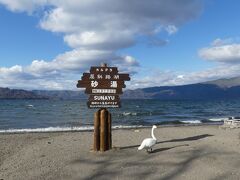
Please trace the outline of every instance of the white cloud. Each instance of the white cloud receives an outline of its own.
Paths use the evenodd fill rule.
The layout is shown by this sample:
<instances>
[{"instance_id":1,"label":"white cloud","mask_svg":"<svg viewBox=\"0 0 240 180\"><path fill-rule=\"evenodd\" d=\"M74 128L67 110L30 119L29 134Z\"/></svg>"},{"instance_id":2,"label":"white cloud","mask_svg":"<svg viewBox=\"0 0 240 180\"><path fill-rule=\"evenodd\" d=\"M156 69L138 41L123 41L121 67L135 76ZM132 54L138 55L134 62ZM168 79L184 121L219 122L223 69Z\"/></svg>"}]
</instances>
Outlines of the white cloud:
<instances>
[{"instance_id":1,"label":"white cloud","mask_svg":"<svg viewBox=\"0 0 240 180\"><path fill-rule=\"evenodd\" d=\"M194 0L192 1L186 0L180 3L176 0L171 0L167 1L161 0L157 0L145 1L140 3L136 0L127 1L123 0L116 0L113 4L111 0L91 0L87 1L73 1L70 3L67 1L48 1L52 4L57 7L45 13L45 17L41 21L40 26L44 29L54 32L66 33L64 39L72 48L81 47L99 49L118 49L128 47L134 44L134 37L137 35L152 35L152 31L156 33L156 27L161 27L161 31L164 30L171 34L177 33L178 28L176 27L196 17L201 12L201 0Z\"/></svg>"},{"instance_id":2,"label":"white cloud","mask_svg":"<svg viewBox=\"0 0 240 180\"><path fill-rule=\"evenodd\" d=\"M218 38L214 40L211 44L211 46L221 46L229 44L232 44L234 40L231 38L224 39Z\"/></svg>"},{"instance_id":3,"label":"white cloud","mask_svg":"<svg viewBox=\"0 0 240 180\"><path fill-rule=\"evenodd\" d=\"M38 9L46 5L48 1L49 0L0 0L0 4L2 4L6 6L9 10L19 12L23 12L25 11L31 14L31 13L37 9Z\"/></svg>"},{"instance_id":4,"label":"white cloud","mask_svg":"<svg viewBox=\"0 0 240 180\"><path fill-rule=\"evenodd\" d=\"M233 77L240 76L240 65L220 65L214 68L195 72L184 72L186 73L174 71L165 71L157 69L153 70L154 69L149 69L145 70L148 74L143 77L139 78L135 77L133 77L131 83L128 87L132 89L149 87L160 86L168 86L181 85L199 83L218 79L223 78L228 78Z\"/></svg>"},{"instance_id":5,"label":"white cloud","mask_svg":"<svg viewBox=\"0 0 240 180\"><path fill-rule=\"evenodd\" d=\"M10 68L0 67L0 74L8 75L11 74L15 74L22 73L22 71L23 71L21 66L17 65L11 67Z\"/></svg>"},{"instance_id":6,"label":"white cloud","mask_svg":"<svg viewBox=\"0 0 240 180\"><path fill-rule=\"evenodd\" d=\"M152 0L148 1L128 0L115 0L114 3L110 0L83 0L85 1L73 0L69 1L63 0L0 0L0 4L4 5L10 10L14 12L26 12L30 14L36 12L40 11L44 14L39 23L40 27L45 30L62 34L64 42L74 49L60 54L51 60L35 60L29 65L24 67L20 66L19 67L1 68L0 75L4 74L6 78L4 82L0 80L0 86L7 86L12 87L13 84L20 87L31 87L35 88L43 86L43 88L58 88L69 89L73 83L69 83L70 81L74 82L77 75L89 69L89 66L97 65L104 61L110 65L117 65L122 72L130 72L133 74L139 71L139 63L135 58L130 55L124 55L118 54L119 50L132 46L137 42L136 37L141 36L149 37L149 44L156 46L167 44L167 40L159 38L158 33L165 31L170 35L178 32L178 27L188 21L197 17L202 9L202 0L184 0L179 3L179 0ZM5 73L15 71L15 82L12 77L14 73ZM8 83L7 79L12 79L13 81ZM156 27L161 27L157 33ZM67 81L69 85L64 85ZM28 81L33 83L25 83Z\"/></svg>"},{"instance_id":7,"label":"white cloud","mask_svg":"<svg viewBox=\"0 0 240 180\"><path fill-rule=\"evenodd\" d=\"M97 33L99 32L90 31L92 32L87 31L79 34L73 34L67 35L64 37L64 41L71 47L75 48L82 47L94 49L100 49L115 50L123 48L128 47L134 44L134 40L132 34L126 30L127 31L118 32L114 32L106 30L105 32Z\"/></svg>"},{"instance_id":8,"label":"white cloud","mask_svg":"<svg viewBox=\"0 0 240 180\"><path fill-rule=\"evenodd\" d=\"M169 25L165 28L166 30L170 35L175 34L178 30L179 29L175 26L173 25Z\"/></svg>"},{"instance_id":9,"label":"white cloud","mask_svg":"<svg viewBox=\"0 0 240 180\"><path fill-rule=\"evenodd\" d=\"M131 80L128 84L127 87L132 89L139 88L158 86L180 85L203 82L216 79L229 77L240 76L240 65L220 65L214 68L196 72L187 72L165 71L157 69L139 69L138 63L134 58L129 56L126 56L119 60L117 58L114 65L118 66L121 72L131 72ZM57 68L57 63L53 65L47 63L53 63L58 60L55 60L50 62L40 61L35 60L30 66L26 67L18 66L14 66L10 68L0 68L0 72L1 76L0 81L1 86L6 87L18 88L19 87L27 89L75 89L76 82L80 78L81 74L78 73L74 74L69 72L68 67L63 67L59 68L60 70L52 69L55 65ZM147 74L140 77L133 73L140 70L145 72L142 73ZM86 65L85 69L81 71L83 72L88 71L90 65ZM52 67L47 71L46 72L47 67ZM65 68L65 71L62 71L63 68Z\"/></svg>"},{"instance_id":10,"label":"white cloud","mask_svg":"<svg viewBox=\"0 0 240 180\"><path fill-rule=\"evenodd\" d=\"M49 62L42 60L35 60L28 66L24 67L17 65L9 68L3 67L0 68L0 73L1 77L0 82L0 87L13 87L11 88L19 87L27 89L46 89L74 89L77 87L75 85L78 79L80 79L82 73L89 71L89 67L99 65L103 62L107 63L110 66L117 66L120 72L125 72L135 74L139 67L139 63L131 56L117 56L111 51L88 50L82 49L74 49L74 50L58 55L56 58Z\"/></svg>"},{"instance_id":11,"label":"white cloud","mask_svg":"<svg viewBox=\"0 0 240 180\"><path fill-rule=\"evenodd\" d=\"M212 42L210 47L208 47L200 49L198 53L201 58L207 60L218 62L227 63L240 63L240 44L238 43L229 43L233 41L232 39L228 39L224 40L218 38Z\"/></svg>"}]
</instances>

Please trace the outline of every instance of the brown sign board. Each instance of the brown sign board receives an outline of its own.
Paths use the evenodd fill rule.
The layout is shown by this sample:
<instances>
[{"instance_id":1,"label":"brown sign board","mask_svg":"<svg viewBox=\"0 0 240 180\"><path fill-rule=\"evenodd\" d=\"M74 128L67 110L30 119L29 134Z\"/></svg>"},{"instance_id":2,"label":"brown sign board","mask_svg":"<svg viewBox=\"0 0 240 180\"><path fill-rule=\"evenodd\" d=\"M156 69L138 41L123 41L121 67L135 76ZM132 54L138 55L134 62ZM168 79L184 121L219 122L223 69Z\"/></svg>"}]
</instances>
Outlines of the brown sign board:
<instances>
[{"instance_id":1,"label":"brown sign board","mask_svg":"<svg viewBox=\"0 0 240 180\"><path fill-rule=\"evenodd\" d=\"M98 88L102 89L105 88L124 88L127 86L124 83L124 81L115 81L99 80L98 81L92 80L93 81L85 80L81 80L79 81L78 82L77 87L82 88L80 87L91 88Z\"/></svg>"},{"instance_id":2,"label":"brown sign board","mask_svg":"<svg viewBox=\"0 0 240 180\"><path fill-rule=\"evenodd\" d=\"M120 101L119 95L90 95L88 100L91 101L106 101L104 102L111 101Z\"/></svg>"},{"instance_id":3,"label":"brown sign board","mask_svg":"<svg viewBox=\"0 0 240 180\"><path fill-rule=\"evenodd\" d=\"M109 89L111 88L106 89L108 88L102 89L90 88L86 88L85 93L88 94L123 94L123 93L122 89L118 89L114 88L116 89Z\"/></svg>"},{"instance_id":4,"label":"brown sign board","mask_svg":"<svg viewBox=\"0 0 240 180\"><path fill-rule=\"evenodd\" d=\"M124 81L129 81L130 79L129 74L118 73L118 71L117 67L107 67L106 65L103 67L91 67L89 73L83 73L83 75L79 81L78 82L77 87L80 88L86 88L85 91L86 94L90 94L87 104L89 108L117 108L121 107L119 95L123 93L122 89L126 87Z\"/></svg>"},{"instance_id":5,"label":"brown sign board","mask_svg":"<svg viewBox=\"0 0 240 180\"><path fill-rule=\"evenodd\" d=\"M95 73L83 73L83 75L81 79L83 80L87 80L91 81L92 80L106 80L110 81L108 80L113 81L129 81L130 79L129 74L112 74L100 73L102 74L98 73L94 74Z\"/></svg>"},{"instance_id":6,"label":"brown sign board","mask_svg":"<svg viewBox=\"0 0 240 180\"><path fill-rule=\"evenodd\" d=\"M115 74L118 74L118 70L117 67L91 67L90 69L90 73L95 73L93 74L100 73Z\"/></svg>"},{"instance_id":7,"label":"brown sign board","mask_svg":"<svg viewBox=\"0 0 240 180\"><path fill-rule=\"evenodd\" d=\"M87 104L89 108L119 108L121 107L121 103L118 101L110 101L106 102L98 101L88 101Z\"/></svg>"}]
</instances>

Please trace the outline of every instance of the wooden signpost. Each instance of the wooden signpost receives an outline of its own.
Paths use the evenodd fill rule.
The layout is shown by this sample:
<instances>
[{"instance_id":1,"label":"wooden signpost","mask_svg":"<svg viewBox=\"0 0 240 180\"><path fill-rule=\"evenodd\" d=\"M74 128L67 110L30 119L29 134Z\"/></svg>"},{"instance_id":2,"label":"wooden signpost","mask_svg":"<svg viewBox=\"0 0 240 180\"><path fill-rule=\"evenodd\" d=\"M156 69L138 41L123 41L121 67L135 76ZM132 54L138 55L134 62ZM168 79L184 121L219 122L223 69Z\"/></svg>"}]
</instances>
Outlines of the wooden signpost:
<instances>
[{"instance_id":1,"label":"wooden signpost","mask_svg":"<svg viewBox=\"0 0 240 180\"><path fill-rule=\"evenodd\" d=\"M77 88L86 88L85 93L90 95L87 104L88 108L100 108L94 115L94 140L93 151L104 151L108 150L112 148L112 142L111 123L112 125L111 113L105 108L120 108L121 106L120 99L119 95L123 93L122 88L125 88L127 86L123 83L130 80L129 74L119 74L117 67L109 67L105 64L103 64L99 67L90 67L90 73L84 73L80 80L78 81Z\"/></svg>"}]
</instances>

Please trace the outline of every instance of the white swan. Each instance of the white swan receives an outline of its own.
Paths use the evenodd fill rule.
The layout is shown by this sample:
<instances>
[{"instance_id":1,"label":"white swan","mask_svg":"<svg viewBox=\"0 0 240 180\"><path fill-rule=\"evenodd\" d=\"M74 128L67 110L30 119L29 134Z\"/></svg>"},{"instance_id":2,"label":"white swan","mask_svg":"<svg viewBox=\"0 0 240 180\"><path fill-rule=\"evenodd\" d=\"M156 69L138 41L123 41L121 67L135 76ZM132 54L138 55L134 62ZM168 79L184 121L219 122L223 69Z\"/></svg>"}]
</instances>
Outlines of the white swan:
<instances>
[{"instance_id":1,"label":"white swan","mask_svg":"<svg viewBox=\"0 0 240 180\"><path fill-rule=\"evenodd\" d=\"M152 147L156 144L157 140L155 136L154 135L154 129L158 127L155 125L153 125L151 133L152 137L153 138L147 138L143 140L141 144L138 148L138 150L146 149L148 153L149 148L150 149L152 153Z\"/></svg>"}]
</instances>

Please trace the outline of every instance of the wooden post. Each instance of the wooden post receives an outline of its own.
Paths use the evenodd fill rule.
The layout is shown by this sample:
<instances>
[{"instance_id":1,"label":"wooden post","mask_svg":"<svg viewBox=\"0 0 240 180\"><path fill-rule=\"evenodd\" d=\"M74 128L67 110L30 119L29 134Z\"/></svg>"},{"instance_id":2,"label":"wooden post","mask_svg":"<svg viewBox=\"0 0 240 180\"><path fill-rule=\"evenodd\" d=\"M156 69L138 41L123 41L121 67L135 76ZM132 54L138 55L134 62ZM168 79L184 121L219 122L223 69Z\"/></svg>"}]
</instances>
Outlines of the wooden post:
<instances>
[{"instance_id":1,"label":"wooden post","mask_svg":"<svg viewBox=\"0 0 240 180\"><path fill-rule=\"evenodd\" d=\"M99 151L100 149L100 111L99 109L96 113L95 111L94 118L94 141L93 150L95 151Z\"/></svg>"},{"instance_id":2,"label":"wooden post","mask_svg":"<svg viewBox=\"0 0 240 180\"><path fill-rule=\"evenodd\" d=\"M111 149L112 149L112 130L111 128L112 124L111 114L109 111L108 114L108 150Z\"/></svg>"},{"instance_id":3,"label":"wooden post","mask_svg":"<svg viewBox=\"0 0 240 180\"><path fill-rule=\"evenodd\" d=\"M107 150L107 114L106 109L102 109L100 113L100 151L102 151L103 152Z\"/></svg>"},{"instance_id":4,"label":"wooden post","mask_svg":"<svg viewBox=\"0 0 240 180\"><path fill-rule=\"evenodd\" d=\"M112 149L112 137L111 128L112 124L111 113L104 108L105 109L101 109L94 113L94 143L93 147L94 151L98 151L100 150L102 152Z\"/></svg>"}]
</instances>

